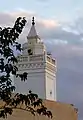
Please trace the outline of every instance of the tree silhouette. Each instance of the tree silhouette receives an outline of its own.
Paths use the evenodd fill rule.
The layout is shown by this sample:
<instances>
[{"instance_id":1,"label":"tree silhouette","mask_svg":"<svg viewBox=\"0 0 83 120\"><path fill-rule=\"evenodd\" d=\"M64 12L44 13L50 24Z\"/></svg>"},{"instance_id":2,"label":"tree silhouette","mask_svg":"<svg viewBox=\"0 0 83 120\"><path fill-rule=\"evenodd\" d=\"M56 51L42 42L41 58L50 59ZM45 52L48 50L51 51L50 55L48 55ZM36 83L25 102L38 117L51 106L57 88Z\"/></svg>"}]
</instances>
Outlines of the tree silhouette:
<instances>
[{"instance_id":1,"label":"tree silhouette","mask_svg":"<svg viewBox=\"0 0 83 120\"><path fill-rule=\"evenodd\" d=\"M13 47L17 50L21 52L22 51L21 44L20 45L17 41L18 38L19 40L19 35L21 34L24 27L27 21L26 21L25 17L18 17L16 21L15 22L14 26L11 28L9 27L5 28L1 28L0 26L0 56L1 54L0 61L0 100L1 100L5 103L0 109L0 117L6 118L9 113L11 115L13 111L13 109L17 108L25 110L31 112L34 116L37 112L40 115L44 115L49 117L52 118L52 114L50 110L49 112L46 107L43 104L43 100L39 98L37 94L35 94L30 90L27 94L27 95L16 93L14 96L13 93L14 89L15 91L15 86L12 85L12 81L10 77L10 74L17 76L15 77L20 77L22 81L28 80L27 79L27 77L28 73L17 74L18 69L16 65L14 64L18 63L18 61L14 53L13 48ZM17 107L20 105L25 105L25 108Z\"/></svg>"}]
</instances>

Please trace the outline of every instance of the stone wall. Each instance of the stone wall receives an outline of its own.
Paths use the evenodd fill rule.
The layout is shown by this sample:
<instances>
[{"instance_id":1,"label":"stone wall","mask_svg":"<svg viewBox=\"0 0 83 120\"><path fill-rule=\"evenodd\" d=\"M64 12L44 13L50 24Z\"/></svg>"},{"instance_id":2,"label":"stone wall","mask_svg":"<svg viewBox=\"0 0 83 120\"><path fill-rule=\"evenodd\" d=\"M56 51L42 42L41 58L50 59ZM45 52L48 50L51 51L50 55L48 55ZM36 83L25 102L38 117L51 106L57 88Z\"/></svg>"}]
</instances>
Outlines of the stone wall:
<instances>
[{"instance_id":1,"label":"stone wall","mask_svg":"<svg viewBox=\"0 0 83 120\"><path fill-rule=\"evenodd\" d=\"M77 114L76 110L73 105L58 102L50 101L45 100L44 103L47 108L52 111L53 117L53 119L51 120L77 120ZM34 116L30 113L26 111L17 109L16 108L13 112L13 113L10 117L10 114L7 119L8 120L50 120L50 118L43 116L37 116L39 115ZM5 120L1 118L0 120Z\"/></svg>"}]
</instances>

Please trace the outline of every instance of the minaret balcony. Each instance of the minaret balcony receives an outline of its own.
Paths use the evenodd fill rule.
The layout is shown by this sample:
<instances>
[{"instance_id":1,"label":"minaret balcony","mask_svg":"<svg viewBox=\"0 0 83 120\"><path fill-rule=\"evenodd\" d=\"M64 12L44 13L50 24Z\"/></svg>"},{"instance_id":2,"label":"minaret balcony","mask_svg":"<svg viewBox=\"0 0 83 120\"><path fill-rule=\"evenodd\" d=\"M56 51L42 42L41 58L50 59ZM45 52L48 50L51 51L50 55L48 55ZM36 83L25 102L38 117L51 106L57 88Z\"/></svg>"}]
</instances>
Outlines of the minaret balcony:
<instances>
[{"instance_id":1,"label":"minaret balcony","mask_svg":"<svg viewBox=\"0 0 83 120\"><path fill-rule=\"evenodd\" d=\"M23 56L18 56L17 58L18 62L31 62L44 61L44 55L32 55L26 56L28 55L25 56L21 55Z\"/></svg>"}]
</instances>

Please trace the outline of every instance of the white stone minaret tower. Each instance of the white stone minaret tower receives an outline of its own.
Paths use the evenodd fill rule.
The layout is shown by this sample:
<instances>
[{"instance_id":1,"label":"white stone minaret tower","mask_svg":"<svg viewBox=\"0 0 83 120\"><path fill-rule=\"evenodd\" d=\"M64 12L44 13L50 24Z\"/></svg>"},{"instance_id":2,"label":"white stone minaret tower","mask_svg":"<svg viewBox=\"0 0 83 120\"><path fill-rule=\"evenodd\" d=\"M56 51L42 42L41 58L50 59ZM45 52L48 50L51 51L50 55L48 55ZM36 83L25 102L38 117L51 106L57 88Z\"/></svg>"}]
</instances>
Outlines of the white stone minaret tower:
<instances>
[{"instance_id":1,"label":"white stone minaret tower","mask_svg":"<svg viewBox=\"0 0 83 120\"><path fill-rule=\"evenodd\" d=\"M52 100L56 100L56 62L54 58L53 59L51 54L47 54L47 52L44 44L41 40L39 36L38 36L36 32L35 27L34 16L32 19L32 25L29 33L27 37L27 43L24 43L23 46L23 51L22 55L19 55L18 58L18 66L19 70L18 68L18 73L28 72L28 76L27 81L23 82L24 81L20 81L19 77L17 80L16 77L14 81L16 88L16 92L24 93L27 94L28 92L28 90L32 90L33 92L38 94L40 98L45 99Z\"/></svg>"}]
</instances>

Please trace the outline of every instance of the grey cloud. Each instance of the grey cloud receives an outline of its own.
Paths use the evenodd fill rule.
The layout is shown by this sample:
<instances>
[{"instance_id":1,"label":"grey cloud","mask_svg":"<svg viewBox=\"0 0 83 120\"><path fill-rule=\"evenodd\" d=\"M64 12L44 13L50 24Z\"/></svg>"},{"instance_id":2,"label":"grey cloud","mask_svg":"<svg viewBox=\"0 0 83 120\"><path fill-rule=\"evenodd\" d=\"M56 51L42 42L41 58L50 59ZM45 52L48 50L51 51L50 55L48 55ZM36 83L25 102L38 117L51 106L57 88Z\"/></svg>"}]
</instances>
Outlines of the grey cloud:
<instances>
[{"instance_id":1,"label":"grey cloud","mask_svg":"<svg viewBox=\"0 0 83 120\"><path fill-rule=\"evenodd\" d=\"M67 40L69 44L81 44L81 36L73 33L71 32L64 31L63 29L59 27L55 27L54 29L50 29L48 30L42 31L41 35L44 39L44 37L47 39L53 39L64 40L62 41Z\"/></svg>"},{"instance_id":2,"label":"grey cloud","mask_svg":"<svg viewBox=\"0 0 83 120\"><path fill-rule=\"evenodd\" d=\"M50 27L52 28L48 27L50 28L46 28L44 24L43 25L41 20L40 22L37 21L36 23L37 31L39 31L38 34L42 37L40 38L46 39L57 40L55 39L60 40L64 41L62 42L66 41L70 44L73 44L78 45L76 44L80 45L78 44L83 44L83 41L81 40L83 35L81 34L76 34L72 32L70 32L63 30L64 29L60 26ZM15 19L15 14L14 17L12 12L12 15L7 13L0 13L0 25L4 26L7 25L12 25L14 22L16 18ZM30 19L29 19L27 24L23 33L24 33L24 36L27 36L29 28L30 28L30 23L31 25ZM24 13L24 17L26 14L26 18L30 18L33 13L31 13L31 16L28 12L24 12L23 10L22 15L22 17ZM21 13L18 14L21 15Z\"/></svg>"},{"instance_id":3,"label":"grey cloud","mask_svg":"<svg viewBox=\"0 0 83 120\"><path fill-rule=\"evenodd\" d=\"M71 25L72 30L73 29L77 29L77 31L80 31L78 32L83 33L83 17L79 17L78 19L74 21L74 25Z\"/></svg>"},{"instance_id":4,"label":"grey cloud","mask_svg":"<svg viewBox=\"0 0 83 120\"><path fill-rule=\"evenodd\" d=\"M80 17L80 15L75 21L68 25L69 26L71 30L75 30L79 33L81 38L83 38L83 16Z\"/></svg>"},{"instance_id":5,"label":"grey cloud","mask_svg":"<svg viewBox=\"0 0 83 120\"><path fill-rule=\"evenodd\" d=\"M79 45L83 44L83 41L81 40L82 38L82 34L76 34L72 32L70 32L63 30L63 28L59 26L58 26L51 28L46 28L42 23L41 21L40 23L38 22L37 21L36 26L38 33L38 35L40 35L42 39L49 39L53 40L53 41L57 39L58 41L62 40L63 42L66 41L69 43L67 44L72 44ZM30 23L29 23L25 31L25 35L29 34L28 33L27 30L28 32L28 28L30 28Z\"/></svg>"},{"instance_id":6,"label":"grey cloud","mask_svg":"<svg viewBox=\"0 0 83 120\"><path fill-rule=\"evenodd\" d=\"M14 19L10 14L6 13L1 13L0 11L0 24L1 26L5 25L3 26L7 25L11 25L14 21Z\"/></svg>"}]
</instances>

